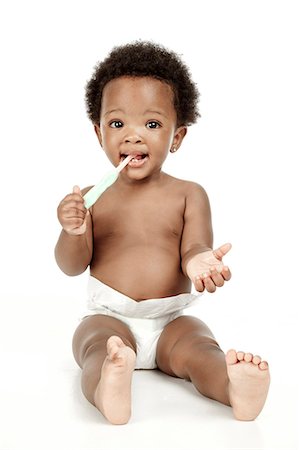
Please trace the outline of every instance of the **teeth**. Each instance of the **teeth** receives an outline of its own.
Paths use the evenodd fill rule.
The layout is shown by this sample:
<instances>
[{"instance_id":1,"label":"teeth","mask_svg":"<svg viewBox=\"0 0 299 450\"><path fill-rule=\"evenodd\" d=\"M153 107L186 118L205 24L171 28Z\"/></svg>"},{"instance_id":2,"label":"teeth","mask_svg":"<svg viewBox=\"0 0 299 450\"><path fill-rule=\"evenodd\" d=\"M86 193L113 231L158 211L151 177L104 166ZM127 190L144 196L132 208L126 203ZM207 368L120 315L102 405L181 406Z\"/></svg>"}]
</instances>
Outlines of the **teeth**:
<instances>
[{"instance_id":1,"label":"teeth","mask_svg":"<svg viewBox=\"0 0 299 450\"><path fill-rule=\"evenodd\" d=\"M131 162L136 163L141 161L146 158L147 155L141 156L143 155L137 155L137 156L132 158L130 161ZM122 157L123 161L128 155L127 155L123 154Z\"/></svg>"}]
</instances>

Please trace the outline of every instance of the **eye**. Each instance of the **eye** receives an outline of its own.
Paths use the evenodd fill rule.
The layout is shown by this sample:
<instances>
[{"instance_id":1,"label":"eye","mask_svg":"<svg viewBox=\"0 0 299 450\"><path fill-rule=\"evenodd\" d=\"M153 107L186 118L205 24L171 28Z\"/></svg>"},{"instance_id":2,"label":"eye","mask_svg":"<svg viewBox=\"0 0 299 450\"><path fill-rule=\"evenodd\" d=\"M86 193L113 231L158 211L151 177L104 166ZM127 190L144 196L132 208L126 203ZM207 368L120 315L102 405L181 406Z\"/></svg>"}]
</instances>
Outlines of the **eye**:
<instances>
[{"instance_id":1,"label":"eye","mask_svg":"<svg viewBox=\"0 0 299 450\"><path fill-rule=\"evenodd\" d=\"M120 128L124 125L123 124L122 122L118 120L115 120L111 122L110 121L109 126L112 128Z\"/></svg>"},{"instance_id":2,"label":"eye","mask_svg":"<svg viewBox=\"0 0 299 450\"><path fill-rule=\"evenodd\" d=\"M155 121L150 121L148 122L147 122L146 126L148 127L146 128L155 129L160 128L161 126L161 124L159 122Z\"/></svg>"}]
</instances>

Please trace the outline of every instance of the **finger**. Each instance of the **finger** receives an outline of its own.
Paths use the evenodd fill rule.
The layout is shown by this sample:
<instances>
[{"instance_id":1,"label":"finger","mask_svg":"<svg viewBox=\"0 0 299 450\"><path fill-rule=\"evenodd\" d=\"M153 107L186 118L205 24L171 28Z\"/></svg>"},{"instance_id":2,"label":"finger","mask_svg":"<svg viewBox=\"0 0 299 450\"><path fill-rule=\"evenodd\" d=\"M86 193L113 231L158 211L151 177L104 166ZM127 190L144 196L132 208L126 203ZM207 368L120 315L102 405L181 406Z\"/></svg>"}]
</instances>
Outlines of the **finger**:
<instances>
[{"instance_id":1,"label":"finger","mask_svg":"<svg viewBox=\"0 0 299 450\"><path fill-rule=\"evenodd\" d=\"M71 208L80 210L86 212L86 209L83 202L82 201L70 200L68 201L66 201L61 204L62 209L66 210Z\"/></svg>"},{"instance_id":2,"label":"finger","mask_svg":"<svg viewBox=\"0 0 299 450\"><path fill-rule=\"evenodd\" d=\"M198 292L203 292L205 288L200 276L196 277L193 283L195 288Z\"/></svg>"},{"instance_id":3,"label":"finger","mask_svg":"<svg viewBox=\"0 0 299 450\"><path fill-rule=\"evenodd\" d=\"M64 229L69 235L76 236L84 234L86 231L86 225L84 224L79 227L73 228L72 228L68 230L64 228Z\"/></svg>"},{"instance_id":4,"label":"finger","mask_svg":"<svg viewBox=\"0 0 299 450\"><path fill-rule=\"evenodd\" d=\"M69 208L64 211L63 216L66 218L79 218L83 220L84 220L86 215L85 212L80 210L76 208Z\"/></svg>"},{"instance_id":5,"label":"finger","mask_svg":"<svg viewBox=\"0 0 299 450\"><path fill-rule=\"evenodd\" d=\"M226 266L224 266L222 270L221 274L225 281L226 281L230 280L232 275L231 274L230 269Z\"/></svg>"},{"instance_id":6,"label":"finger","mask_svg":"<svg viewBox=\"0 0 299 450\"><path fill-rule=\"evenodd\" d=\"M217 268L212 268L211 271L211 277L216 287L222 287L224 284L224 279L222 275L215 269Z\"/></svg>"},{"instance_id":7,"label":"finger","mask_svg":"<svg viewBox=\"0 0 299 450\"><path fill-rule=\"evenodd\" d=\"M63 227L66 231L70 231L80 227L84 224L84 220L76 218L69 218L71 219L66 219Z\"/></svg>"},{"instance_id":8,"label":"finger","mask_svg":"<svg viewBox=\"0 0 299 450\"><path fill-rule=\"evenodd\" d=\"M213 281L209 275L205 274L205 275L202 279L204 286L208 292L212 293L216 291L216 287Z\"/></svg>"},{"instance_id":9,"label":"finger","mask_svg":"<svg viewBox=\"0 0 299 450\"><path fill-rule=\"evenodd\" d=\"M67 204L71 202L77 202L79 204L84 205L84 199L78 194L71 193L73 194L69 194L61 201L60 205L64 205Z\"/></svg>"},{"instance_id":10,"label":"finger","mask_svg":"<svg viewBox=\"0 0 299 450\"><path fill-rule=\"evenodd\" d=\"M80 189L78 185L75 185L73 188L73 193L78 194L82 197L82 194Z\"/></svg>"},{"instance_id":11,"label":"finger","mask_svg":"<svg viewBox=\"0 0 299 450\"><path fill-rule=\"evenodd\" d=\"M89 216L90 218L90 213L91 212L87 211L85 217L86 218L80 219L76 218L72 219L69 219L69 225L65 224L67 225L64 228L69 234L74 235L81 235L85 233L87 228L87 223Z\"/></svg>"},{"instance_id":12,"label":"finger","mask_svg":"<svg viewBox=\"0 0 299 450\"><path fill-rule=\"evenodd\" d=\"M84 205L83 199L80 196L80 199L76 199L72 198L68 200L62 202L61 207L65 210L73 208L75 208L86 212L86 209Z\"/></svg>"},{"instance_id":13,"label":"finger","mask_svg":"<svg viewBox=\"0 0 299 450\"><path fill-rule=\"evenodd\" d=\"M227 243L221 246L217 249L213 251L214 256L218 259L220 260L222 259L224 255L226 255L231 248L232 247L230 243Z\"/></svg>"}]
</instances>

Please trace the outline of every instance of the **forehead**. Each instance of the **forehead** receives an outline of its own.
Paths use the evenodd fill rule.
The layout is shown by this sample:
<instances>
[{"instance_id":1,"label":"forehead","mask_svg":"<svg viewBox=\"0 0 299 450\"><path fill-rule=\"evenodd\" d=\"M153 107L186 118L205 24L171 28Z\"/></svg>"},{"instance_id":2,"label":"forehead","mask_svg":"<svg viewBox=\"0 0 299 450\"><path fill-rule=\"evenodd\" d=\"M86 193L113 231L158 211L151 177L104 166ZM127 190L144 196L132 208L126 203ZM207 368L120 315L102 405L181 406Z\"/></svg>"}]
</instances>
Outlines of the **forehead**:
<instances>
[{"instance_id":1,"label":"forehead","mask_svg":"<svg viewBox=\"0 0 299 450\"><path fill-rule=\"evenodd\" d=\"M104 88L102 98L102 112L111 108L121 108L133 106L145 107L143 109L158 108L165 110L165 111L174 110L174 97L172 87L165 82L149 77L119 77L108 82Z\"/></svg>"}]
</instances>

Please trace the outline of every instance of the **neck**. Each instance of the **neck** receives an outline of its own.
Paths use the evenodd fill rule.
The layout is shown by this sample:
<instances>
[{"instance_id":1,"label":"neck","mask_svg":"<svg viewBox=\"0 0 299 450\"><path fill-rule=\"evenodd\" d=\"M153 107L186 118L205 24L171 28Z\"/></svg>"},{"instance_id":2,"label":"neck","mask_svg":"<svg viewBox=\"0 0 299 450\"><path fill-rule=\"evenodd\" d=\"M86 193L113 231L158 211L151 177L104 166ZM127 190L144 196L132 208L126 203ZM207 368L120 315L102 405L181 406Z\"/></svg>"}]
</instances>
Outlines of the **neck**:
<instances>
[{"instance_id":1,"label":"neck","mask_svg":"<svg viewBox=\"0 0 299 450\"><path fill-rule=\"evenodd\" d=\"M129 178L125 173L120 173L120 175L117 181L117 183L123 187L136 188L134 187L139 188L143 186L147 186L152 185L159 183L164 179L165 175L166 174L160 171L155 173L154 173L147 177L140 179L141 180Z\"/></svg>"}]
</instances>

